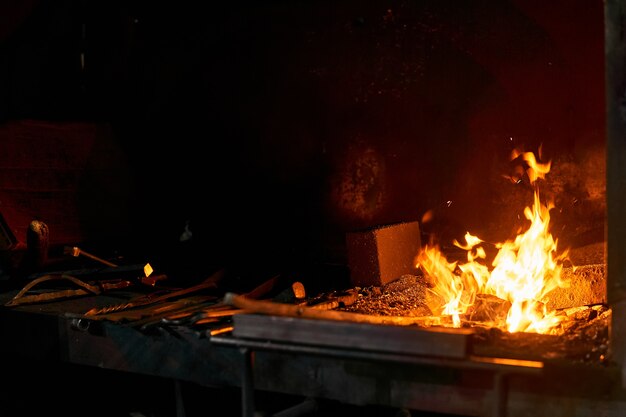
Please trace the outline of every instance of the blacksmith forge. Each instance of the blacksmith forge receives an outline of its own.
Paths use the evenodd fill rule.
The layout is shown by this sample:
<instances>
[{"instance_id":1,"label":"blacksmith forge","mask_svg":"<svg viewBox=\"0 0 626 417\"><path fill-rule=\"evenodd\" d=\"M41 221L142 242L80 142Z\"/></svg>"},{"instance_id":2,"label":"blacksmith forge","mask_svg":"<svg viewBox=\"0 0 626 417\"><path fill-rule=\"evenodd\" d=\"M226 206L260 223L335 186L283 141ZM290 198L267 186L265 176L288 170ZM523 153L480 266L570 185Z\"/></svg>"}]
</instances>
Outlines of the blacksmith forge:
<instances>
[{"instance_id":1,"label":"blacksmith forge","mask_svg":"<svg viewBox=\"0 0 626 417\"><path fill-rule=\"evenodd\" d=\"M247 1L201 7L194 3L57 1L30 0L0 7L0 261L3 373L9 386L0 398L0 415L59 413L66 415L225 416L552 416L626 416L626 39L626 0L482 1L403 0L315 2ZM382 302L389 288L414 280L430 295L433 284L417 260L421 249L435 241L450 259L461 255L457 242L468 232L482 237L489 256L526 226L524 209L532 204L533 189L552 201L550 231L569 255L563 272L573 280L542 303L572 317L568 336L473 326L396 301L368 314L346 308L369 294ZM521 152L530 152L549 167L536 184Z\"/></svg>"}]
</instances>

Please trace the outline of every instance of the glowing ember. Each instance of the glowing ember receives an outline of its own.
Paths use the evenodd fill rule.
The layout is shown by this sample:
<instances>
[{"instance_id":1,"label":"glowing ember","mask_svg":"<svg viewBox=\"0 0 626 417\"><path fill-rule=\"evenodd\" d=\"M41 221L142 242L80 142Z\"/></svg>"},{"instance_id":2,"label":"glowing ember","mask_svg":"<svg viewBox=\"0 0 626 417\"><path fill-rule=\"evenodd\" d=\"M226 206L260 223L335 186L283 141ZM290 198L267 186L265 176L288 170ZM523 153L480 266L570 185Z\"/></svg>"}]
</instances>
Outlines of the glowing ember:
<instances>
[{"instance_id":1,"label":"glowing ember","mask_svg":"<svg viewBox=\"0 0 626 417\"><path fill-rule=\"evenodd\" d=\"M552 204L545 205L541 203L536 179L544 177L549 171L551 163L539 164L532 152L523 153L515 151L512 158L521 157L528 165L526 172L534 188L534 202L532 207L526 207L524 214L530 225L526 231L517 235L514 240L496 244L498 252L493 261L491 271L486 264L486 254L480 238L467 233L464 244L454 241L455 245L467 251L467 264L449 263L436 245L425 245L416 258L417 264L432 281L432 295L429 299L428 304L434 314L452 316L454 326L458 328L461 324L461 317L474 302L477 294L489 294L510 302L511 306L506 317L506 323L492 323L496 326L505 328L511 332L553 333L561 319L553 312L547 312L545 305L545 296L555 288L568 286L561 278L562 263L568 256L567 250L557 255L557 243L548 230Z\"/></svg>"}]
</instances>

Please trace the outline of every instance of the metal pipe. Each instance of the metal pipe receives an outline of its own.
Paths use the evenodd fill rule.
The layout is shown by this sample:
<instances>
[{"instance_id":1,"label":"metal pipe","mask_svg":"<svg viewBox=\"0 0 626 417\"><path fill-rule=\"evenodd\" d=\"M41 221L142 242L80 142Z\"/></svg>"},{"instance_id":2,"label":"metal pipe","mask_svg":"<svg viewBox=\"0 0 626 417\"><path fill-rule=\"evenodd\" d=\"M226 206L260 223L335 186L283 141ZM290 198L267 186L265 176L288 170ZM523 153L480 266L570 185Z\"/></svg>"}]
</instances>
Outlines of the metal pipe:
<instances>
[{"instance_id":1,"label":"metal pipe","mask_svg":"<svg viewBox=\"0 0 626 417\"><path fill-rule=\"evenodd\" d=\"M607 236L607 299L612 311L610 330L610 359L621 367L622 381L626 381L626 215L626 61L626 42L624 35L626 28L626 0L604 0L605 34L605 74L607 146L606 159L607 172L606 176Z\"/></svg>"},{"instance_id":2,"label":"metal pipe","mask_svg":"<svg viewBox=\"0 0 626 417\"><path fill-rule=\"evenodd\" d=\"M66 246L64 249L64 253L75 257L84 256L88 258L101 263L110 267L117 267L118 265L103 259L83 250L80 248L75 246L73 247Z\"/></svg>"},{"instance_id":3,"label":"metal pipe","mask_svg":"<svg viewBox=\"0 0 626 417\"><path fill-rule=\"evenodd\" d=\"M253 370L253 350L245 347L239 349L243 358L242 369L242 417L255 417L254 385Z\"/></svg>"},{"instance_id":4,"label":"metal pipe","mask_svg":"<svg viewBox=\"0 0 626 417\"><path fill-rule=\"evenodd\" d=\"M507 396L508 392L507 375L501 372L497 372L494 374L493 411L493 417L505 417L507 410Z\"/></svg>"},{"instance_id":5,"label":"metal pipe","mask_svg":"<svg viewBox=\"0 0 626 417\"><path fill-rule=\"evenodd\" d=\"M497 372L520 375L539 375L543 374L544 362L503 358L493 358L470 356L465 360L459 360L442 357L433 357L395 354L371 351L364 351L299 344L276 342L268 343L264 341L258 341L233 337L213 336L210 342L215 345L238 347L241 352L245 349L271 351L293 354L294 353L307 355L331 357L345 359L352 359L383 362L391 362L407 364L447 367L454 369Z\"/></svg>"},{"instance_id":6,"label":"metal pipe","mask_svg":"<svg viewBox=\"0 0 626 417\"><path fill-rule=\"evenodd\" d=\"M186 417L186 414L184 404L184 399L183 399L181 383L178 379L175 379L174 382L175 395L176 417Z\"/></svg>"}]
</instances>

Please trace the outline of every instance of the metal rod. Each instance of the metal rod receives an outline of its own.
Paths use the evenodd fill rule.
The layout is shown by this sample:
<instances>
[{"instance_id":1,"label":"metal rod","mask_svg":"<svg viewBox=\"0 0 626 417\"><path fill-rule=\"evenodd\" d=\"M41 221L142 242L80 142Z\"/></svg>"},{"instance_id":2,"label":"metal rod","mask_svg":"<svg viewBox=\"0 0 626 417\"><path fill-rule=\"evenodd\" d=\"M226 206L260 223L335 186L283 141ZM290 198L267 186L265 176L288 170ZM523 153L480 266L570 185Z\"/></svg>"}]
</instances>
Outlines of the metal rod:
<instances>
[{"instance_id":1,"label":"metal rod","mask_svg":"<svg viewBox=\"0 0 626 417\"><path fill-rule=\"evenodd\" d=\"M254 388L253 367L253 350L245 347L240 349L242 356L242 417L254 417L255 413Z\"/></svg>"},{"instance_id":2,"label":"metal rod","mask_svg":"<svg viewBox=\"0 0 626 417\"><path fill-rule=\"evenodd\" d=\"M493 413L493 417L505 417L506 415L508 387L507 382L507 375L502 372L496 372L494 375L494 384Z\"/></svg>"},{"instance_id":3,"label":"metal rod","mask_svg":"<svg viewBox=\"0 0 626 417\"><path fill-rule=\"evenodd\" d=\"M175 379L174 382L175 394L176 416L177 417L186 417L186 415L183 398L182 395L182 390L179 379Z\"/></svg>"},{"instance_id":4,"label":"metal rod","mask_svg":"<svg viewBox=\"0 0 626 417\"><path fill-rule=\"evenodd\" d=\"M622 372L622 387L626 382L626 301L626 219L623 215L626 211L626 194L623 189L626 182L626 171L624 163L626 159L626 91L626 43L623 35L626 28L626 0L604 0L605 40L605 76L607 139L606 164L607 170L606 178L607 234L607 298L612 311L610 330L610 346L609 355L612 361L620 365Z\"/></svg>"},{"instance_id":5,"label":"metal rod","mask_svg":"<svg viewBox=\"0 0 626 417\"><path fill-rule=\"evenodd\" d=\"M118 265L114 263L110 262L85 251L77 247L65 247L64 250L65 253L74 256L74 257L83 256L101 263L110 267L117 267Z\"/></svg>"},{"instance_id":6,"label":"metal rod","mask_svg":"<svg viewBox=\"0 0 626 417\"><path fill-rule=\"evenodd\" d=\"M512 359L504 358L492 358L471 356L467 359L453 359L442 357L433 357L353 350L278 342L257 341L217 335L211 337L211 343L217 345L238 347L240 350L245 348L268 351L274 351L288 353L293 353L340 358L402 363L431 366L442 366L465 370L477 370L499 372L511 374L539 375L543 373L544 363L537 361Z\"/></svg>"}]
</instances>

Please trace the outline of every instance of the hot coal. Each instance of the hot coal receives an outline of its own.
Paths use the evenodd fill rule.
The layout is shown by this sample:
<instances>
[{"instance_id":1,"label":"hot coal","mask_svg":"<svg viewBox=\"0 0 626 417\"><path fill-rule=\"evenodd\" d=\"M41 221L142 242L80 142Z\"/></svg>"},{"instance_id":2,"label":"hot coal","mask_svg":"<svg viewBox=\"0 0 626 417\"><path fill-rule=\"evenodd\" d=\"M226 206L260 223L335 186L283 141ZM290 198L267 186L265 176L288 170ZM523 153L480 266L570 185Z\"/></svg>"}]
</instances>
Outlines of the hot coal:
<instances>
[{"instance_id":1,"label":"hot coal","mask_svg":"<svg viewBox=\"0 0 626 417\"><path fill-rule=\"evenodd\" d=\"M511 306L511 302L504 300L493 295L485 294L478 294L473 304L468 309L466 313L468 320L478 322L497 323L501 323L505 321L508 312Z\"/></svg>"},{"instance_id":2,"label":"hot coal","mask_svg":"<svg viewBox=\"0 0 626 417\"><path fill-rule=\"evenodd\" d=\"M606 306L598 305L585 308L577 313L577 317L573 317L563 323L564 333L559 335L548 335L532 333L510 333L497 328L474 326L475 332L473 346L474 353L481 356L502 357L531 360L558 361L595 364L603 364L607 362L607 353L609 341L609 326L611 311Z\"/></svg>"},{"instance_id":3,"label":"hot coal","mask_svg":"<svg viewBox=\"0 0 626 417\"><path fill-rule=\"evenodd\" d=\"M404 275L402 277L383 286L378 286L358 287L358 297L354 303L344 308L343 310L357 313L366 314L390 316L428 316L433 314L426 304L426 297L427 285L422 276Z\"/></svg>"},{"instance_id":4,"label":"hot coal","mask_svg":"<svg viewBox=\"0 0 626 417\"><path fill-rule=\"evenodd\" d=\"M473 354L483 356L533 360L560 360L581 363L604 363L607 359L607 352L609 341L608 331L611 312L605 304L589 305L557 310L558 314L564 318L558 329L558 335L550 335L524 332L512 333L493 325L506 317L510 303L490 295L477 295L475 303L462 318L462 326L475 330L472 346ZM426 303L429 286L422 276L405 275L397 280L382 286L357 287L358 296L354 303L338 309L363 314L396 316L428 316L432 314Z\"/></svg>"}]
</instances>

